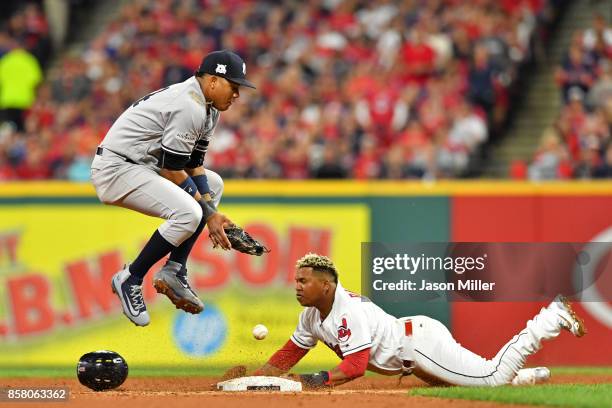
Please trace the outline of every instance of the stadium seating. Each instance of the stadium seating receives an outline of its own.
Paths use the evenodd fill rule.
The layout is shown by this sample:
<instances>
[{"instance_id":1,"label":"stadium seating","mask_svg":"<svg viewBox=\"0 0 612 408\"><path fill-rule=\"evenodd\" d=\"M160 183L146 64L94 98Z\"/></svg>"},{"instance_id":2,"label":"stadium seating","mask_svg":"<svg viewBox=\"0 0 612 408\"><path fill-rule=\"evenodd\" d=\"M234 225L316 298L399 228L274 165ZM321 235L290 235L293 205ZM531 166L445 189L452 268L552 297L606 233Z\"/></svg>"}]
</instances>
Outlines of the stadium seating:
<instances>
[{"instance_id":1,"label":"stadium seating","mask_svg":"<svg viewBox=\"0 0 612 408\"><path fill-rule=\"evenodd\" d=\"M560 90L560 96L564 103L556 121L543 133L541 142L527 173L528 177L535 180L581 178L612 178L612 143L610 143L612 128L612 28L601 15L595 15L591 28L575 32L565 58L557 70L555 78Z\"/></svg>"},{"instance_id":2,"label":"stadium seating","mask_svg":"<svg viewBox=\"0 0 612 408\"><path fill-rule=\"evenodd\" d=\"M509 93L516 80L518 69L531 55L531 40L539 24L546 19L547 0L498 1L482 0L468 2L452 0L392 2L319 1L281 3L239 0L219 2L195 1L146 0L127 3L114 21L107 25L78 57L66 56L48 74L35 103L27 113L23 133L4 126L0 132L0 179L59 179L87 180L89 164L96 146L119 114L134 100L149 92L189 77L207 52L222 48L234 49L247 60L249 78L258 85L257 91L243 90L240 102L223 115L205 164L227 178L356 178L360 179L447 178L476 174L483 147L504 121L509 107Z\"/></svg>"}]
</instances>

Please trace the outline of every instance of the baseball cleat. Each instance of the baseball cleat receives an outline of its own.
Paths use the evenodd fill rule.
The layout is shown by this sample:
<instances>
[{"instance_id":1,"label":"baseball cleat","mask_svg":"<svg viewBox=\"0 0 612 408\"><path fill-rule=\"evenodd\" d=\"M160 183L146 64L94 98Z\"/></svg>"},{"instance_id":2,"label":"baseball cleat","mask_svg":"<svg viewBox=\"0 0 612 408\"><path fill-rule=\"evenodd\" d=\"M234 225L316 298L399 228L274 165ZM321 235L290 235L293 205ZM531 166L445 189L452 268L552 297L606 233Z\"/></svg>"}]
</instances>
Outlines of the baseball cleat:
<instances>
[{"instance_id":1,"label":"baseball cleat","mask_svg":"<svg viewBox=\"0 0 612 408\"><path fill-rule=\"evenodd\" d=\"M571 332L575 337L581 337L585 335L587 331L583 321L573 310L568 300L562 295L557 295L553 301L549 306L549 310L554 311L560 318L560 323L561 327Z\"/></svg>"},{"instance_id":2,"label":"baseball cleat","mask_svg":"<svg viewBox=\"0 0 612 408\"><path fill-rule=\"evenodd\" d=\"M121 302L124 315L137 326L145 326L149 324L150 320L142 294L142 286L133 281L127 265L114 275L111 281L111 286L112 290L119 298Z\"/></svg>"},{"instance_id":3,"label":"baseball cleat","mask_svg":"<svg viewBox=\"0 0 612 408\"><path fill-rule=\"evenodd\" d=\"M546 367L537 367L535 368L530 368L520 369L517 373L516 377L512 381L512 385L518 386L523 385L532 385L544 383L549 380L551 375L550 370Z\"/></svg>"},{"instance_id":4,"label":"baseball cleat","mask_svg":"<svg viewBox=\"0 0 612 408\"><path fill-rule=\"evenodd\" d=\"M181 309L189 313L198 314L204 310L204 304L197 296L190 286L186 276L186 269L179 263L172 261L168 261L154 277L153 284L157 292L166 295L171 301L177 309Z\"/></svg>"}]
</instances>

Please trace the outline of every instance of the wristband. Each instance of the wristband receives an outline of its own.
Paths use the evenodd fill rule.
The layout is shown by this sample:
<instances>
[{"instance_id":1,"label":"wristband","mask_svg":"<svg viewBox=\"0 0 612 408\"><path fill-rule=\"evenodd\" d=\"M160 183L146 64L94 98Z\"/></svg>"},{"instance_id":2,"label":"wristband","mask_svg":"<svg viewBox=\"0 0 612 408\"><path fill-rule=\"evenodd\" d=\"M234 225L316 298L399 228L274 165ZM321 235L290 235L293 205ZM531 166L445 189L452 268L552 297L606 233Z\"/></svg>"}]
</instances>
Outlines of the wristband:
<instances>
[{"instance_id":1,"label":"wristband","mask_svg":"<svg viewBox=\"0 0 612 408\"><path fill-rule=\"evenodd\" d=\"M331 377L329 371L319 371L321 372L310 374L306 374L300 375L300 379L302 383L306 386L310 388L320 388L331 385Z\"/></svg>"},{"instance_id":2,"label":"wristband","mask_svg":"<svg viewBox=\"0 0 612 408\"><path fill-rule=\"evenodd\" d=\"M189 177L187 177L182 183L178 185L178 186L189 194L193 197L195 196L195 195L198 191L198 189L196 185L193 180Z\"/></svg>"},{"instance_id":3,"label":"wristband","mask_svg":"<svg viewBox=\"0 0 612 408\"><path fill-rule=\"evenodd\" d=\"M206 174L202 174L200 175L192 176L191 178L197 187L198 192L202 195L206 194L210 194L211 191L209 186L208 181Z\"/></svg>"}]
</instances>

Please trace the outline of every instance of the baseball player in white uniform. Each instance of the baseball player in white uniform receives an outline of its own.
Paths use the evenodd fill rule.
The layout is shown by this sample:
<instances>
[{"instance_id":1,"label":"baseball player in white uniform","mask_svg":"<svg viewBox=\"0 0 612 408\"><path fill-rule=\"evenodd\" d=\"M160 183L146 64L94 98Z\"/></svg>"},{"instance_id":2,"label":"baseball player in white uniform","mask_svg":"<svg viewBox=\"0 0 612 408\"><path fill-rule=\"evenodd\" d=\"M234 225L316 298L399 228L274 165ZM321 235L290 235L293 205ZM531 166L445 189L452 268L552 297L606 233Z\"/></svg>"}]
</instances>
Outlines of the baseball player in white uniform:
<instances>
[{"instance_id":1,"label":"baseball player in white uniform","mask_svg":"<svg viewBox=\"0 0 612 408\"><path fill-rule=\"evenodd\" d=\"M553 339L564 329L579 337L586 333L582 320L576 316L568 302L559 296L527 323L526 327L503 347L493 359L488 360L464 348L454 340L447 328L437 320L424 316L396 318L388 314L368 299L344 289L339 283L337 270L329 258L309 253L297 262L295 281L297 301L305 307L300 316L297 328L287 343L271 357L263 367L255 371L254 375L280 376L284 374L321 340L344 361L331 370L310 374L288 376L302 382L306 387L315 388L341 384L363 375L368 370L387 375L413 374L430 383L442 383L466 386L495 386L512 383L521 384L540 382L547 379L550 374L547 368L522 369L527 357L540 349L542 340Z\"/></svg>"},{"instance_id":2,"label":"baseball player in white uniform","mask_svg":"<svg viewBox=\"0 0 612 408\"><path fill-rule=\"evenodd\" d=\"M98 148L91 167L91 178L99 199L104 203L128 208L149 215L165 219L133 262L113 276L111 286L121 301L124 313L136 326L146 326L150 320L142 295L142 282L145 275L154 264L170 253L167 263L154 277L154 285L157 291L168 296L175 306L191 313L201 313L204 305L191 288L186 277L186 260L195 242L206 224L213 245L229 250L231 247L223 228L232 222L217 209L223 190L223 181L219 175L203 167L204 157L221 112L227 110L239 96L239 86L255 88L246 78L246 64L236 53L225 50L207 54L195 75L185 81L153 92L134 102L114 123Z\"/></svg>"}]
</instances>

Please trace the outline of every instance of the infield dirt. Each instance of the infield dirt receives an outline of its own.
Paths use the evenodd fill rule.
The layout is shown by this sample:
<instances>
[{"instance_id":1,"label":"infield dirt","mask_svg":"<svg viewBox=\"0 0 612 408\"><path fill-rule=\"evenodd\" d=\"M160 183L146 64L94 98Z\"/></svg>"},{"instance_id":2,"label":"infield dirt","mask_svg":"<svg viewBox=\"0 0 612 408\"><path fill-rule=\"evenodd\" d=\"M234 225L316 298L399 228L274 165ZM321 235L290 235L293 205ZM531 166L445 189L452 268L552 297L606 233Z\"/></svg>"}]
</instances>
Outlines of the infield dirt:
<instances>
[{"instance_id":1,"label":"infield dirt","mask_svg":"<svg viewBox=\"0 0 612 408\"><path fill-rule=\"evenodd\" d=\"M426 384L414 377L405 377L399 385L397 377L365 377L327 391L292 393L264 392L232 393L214 391L218 378L208 377L142 377L138 378L128 378L122 386L115 390L103 392L93 392L83 386L75 379L31 378L5 378L0 380L1 387L69 387L71 400L67 403L29 403L23 402L8 404L0 402L0 406L32 407L36 406L51 407L115 408L126 406L133 408L207 408L220 407L241 408L245 407L286 408L298 407L303 408L370 408L403 406L468 408L469 407L518 407L523 405L513 405L474 401L433 398L409 395L409 390L416 387L426 387ZM590 384L608 382L612 382L612 375L559 375L551 379L550 383L556 384L575 383Z\"/></svg>"}]
</instances>

